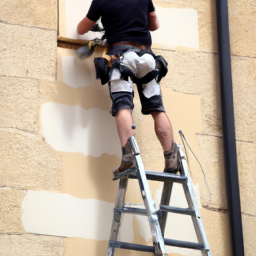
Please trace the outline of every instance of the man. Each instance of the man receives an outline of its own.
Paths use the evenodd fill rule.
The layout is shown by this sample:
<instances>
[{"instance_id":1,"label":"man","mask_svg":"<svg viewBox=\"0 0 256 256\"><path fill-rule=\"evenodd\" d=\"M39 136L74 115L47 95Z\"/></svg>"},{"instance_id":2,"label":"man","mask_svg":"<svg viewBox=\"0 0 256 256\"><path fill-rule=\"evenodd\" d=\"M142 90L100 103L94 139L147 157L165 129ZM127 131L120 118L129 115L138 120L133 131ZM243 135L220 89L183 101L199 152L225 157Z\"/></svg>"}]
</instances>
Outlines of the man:
<instances>
[{"instance_id":1,"label":"man","mask_svg":"<svg viewBox=\"0 0 256 256\"><path fill-rule=\"evenodd\" d=\"M156 56L150 51L151 41L151 36L149 31L156 31L160 26L152 0L93 0L89 10L85 18L78 23L77 30L77 34L82 34L87 33L100 17L105 30L106 39L108 44L112 48L107 53L110 57L112 63L99 59L100 63L95 61L96 72L103 82L102 83L108 82L110 89L110 96L112 100L112 115L116 117L117 128L122 148L122 160L121 165L112 173L117 174L136 167L136 165L127 139L134 134L131 128L133 122L132 115L134 94L132 84L136 82L142 106L142 113L146 115L149 114L153 117L155 125L155 131L164 151L165 165L164 172L177 173L177 147L173 140L172 128L163 106L160 87L159 83L161 79L167 72L167 64L161 56ZM107 70L103 75L104 70Z\"/></svg>"}]
</instances>

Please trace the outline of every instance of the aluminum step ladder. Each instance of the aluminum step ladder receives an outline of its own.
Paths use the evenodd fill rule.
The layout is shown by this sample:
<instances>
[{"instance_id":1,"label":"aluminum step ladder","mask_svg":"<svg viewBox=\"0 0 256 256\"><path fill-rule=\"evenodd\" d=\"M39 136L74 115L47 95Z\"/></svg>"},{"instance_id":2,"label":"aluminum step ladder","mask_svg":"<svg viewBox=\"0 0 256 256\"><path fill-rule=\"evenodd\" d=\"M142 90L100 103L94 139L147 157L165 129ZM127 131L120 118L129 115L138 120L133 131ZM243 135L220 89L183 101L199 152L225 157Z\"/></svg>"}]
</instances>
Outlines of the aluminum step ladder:
<instances>
[{"instance_id":1,"label":"aluminum step ladder","mask_svg":"<svg viewBox=\"0 0 256 256\"><path fill-rule=\"evenodd\" d=\"M165 246L170 246L181 247L191 249L201 250L203 255L212 256L211 252L201 218L191 180L189 175L185 158L180 146L178 144L179 154L180 175L160 172L149 171L145 171L137 143L133 136L128 140L137 163L138 169L136 170L128 170L115 176L114 179L120 179L117 197L115 206L107 256L114 256L115 248L140 251L151 252L156 256L168 256ZM149 246L122 242L117 240L118 233L121 222L121 217L123 213L147 216L149 221L153 242L153 246ZM164 234L168 212L179 214L190 215L192 219L197 237L198 243L170 239L164 238ZM124 201L129 179L138 179L138 180L145 208L146 209L127 207ZM169 206L173 184L174 182L182 184L189 208L185 209L176 207ZM164 183L160 206L158 210L157 210L150 191L148 180L160 181Z\"/></svg>"}]
</instances>

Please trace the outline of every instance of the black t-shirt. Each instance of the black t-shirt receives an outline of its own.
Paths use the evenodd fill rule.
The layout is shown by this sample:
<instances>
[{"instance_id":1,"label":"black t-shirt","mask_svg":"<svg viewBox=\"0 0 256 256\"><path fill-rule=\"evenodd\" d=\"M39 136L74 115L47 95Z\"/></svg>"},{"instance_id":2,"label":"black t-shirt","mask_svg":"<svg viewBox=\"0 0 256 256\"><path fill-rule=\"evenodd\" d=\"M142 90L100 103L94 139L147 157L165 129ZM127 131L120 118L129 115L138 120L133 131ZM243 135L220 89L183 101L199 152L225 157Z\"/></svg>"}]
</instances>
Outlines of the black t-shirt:
<instances>
[{"instance_id":1,"label":"black t-shirt","mask_svg":"<svg viewBox=\"0 0 256 256\"><path fill-rule=\"evenodd\" d=\"M105 29L106 37L109 45L119 42L130 42L139 43L145 45L151 45L152 42L150 33L148 30L148 14L155 10L152 0L93 0L90 8L87 15L88 19L95 21L102 17L101 21Z\"/></svg>"}]
</instances>

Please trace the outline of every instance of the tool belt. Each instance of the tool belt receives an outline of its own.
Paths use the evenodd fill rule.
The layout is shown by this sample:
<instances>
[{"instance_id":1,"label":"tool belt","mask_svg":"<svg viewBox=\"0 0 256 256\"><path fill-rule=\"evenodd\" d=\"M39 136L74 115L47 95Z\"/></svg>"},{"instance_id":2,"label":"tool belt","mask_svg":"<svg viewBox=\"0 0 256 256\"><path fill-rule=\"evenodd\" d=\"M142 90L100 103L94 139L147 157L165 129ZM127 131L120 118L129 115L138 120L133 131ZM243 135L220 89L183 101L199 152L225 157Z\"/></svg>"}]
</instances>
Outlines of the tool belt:
<instances>
[{"instance_id":1,"label":"tool belt","mask_svg":"<svg viewBox=\"0 0 256 256\"><path fill-rule=\"evenodd\" d=\"M107 53L102 57L95 58L94 61L96 72L96 78L100 79L102 85L103 85L109 82L114 68L117 68L120 72L124 80L128 80L128 77L130 77L134 83L145 84L156 78L157 83L159 83L163 77L167 74L168 70L167 66L168 64L165 59L161 56L156 56L151 50L146 50L145 46L140 44L129 42L118 42L112 46L124 45L125 50L120 49L112 55ZM134 52L140 57L146 54L150 54L154 58L156 63L156 67L149 72L143 77L138 78L132 69L129 65L122 62L123 55L129 52ZM91 41L85 46L80 48L77 52L77 56L81 59L87 58L92 55L96 46L105 46L104 40L96 39Z\"/></svg>"}]
</instances>

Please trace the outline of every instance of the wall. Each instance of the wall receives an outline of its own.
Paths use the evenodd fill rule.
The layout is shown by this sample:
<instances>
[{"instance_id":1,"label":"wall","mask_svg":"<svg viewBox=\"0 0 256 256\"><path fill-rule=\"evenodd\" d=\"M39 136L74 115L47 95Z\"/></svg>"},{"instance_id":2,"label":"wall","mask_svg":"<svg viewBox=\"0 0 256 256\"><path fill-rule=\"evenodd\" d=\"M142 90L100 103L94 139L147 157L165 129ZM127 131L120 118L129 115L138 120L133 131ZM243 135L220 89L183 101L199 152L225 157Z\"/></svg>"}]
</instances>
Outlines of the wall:
<instances>
[{"instance_id":1,"label":"wall","mask_svg":"<svg viewBox=\"0 0 256 256\"><path fill-rule=\"evenodd\" d=\"M62 255L67 256L92 255L101 256L106 254L112 215L118 183L113 181L111 172L120 162L120 145L116 131L114 118L108 113L111 105L108 93L108 88L95 79L93 58L104 54L104 49L97 49L93 56L83 61L78 59L74 50L57 48L57 10L59 6L59 36L74 39L91 39L98 35L92 32L80 37L75 32L76 23L86 14L90 1L73 0L17 1L2 0L0 4L0 28L2 36L0 40L0 102L1 106L0 125L1 146L0 198L0 249L1 255ZM231 255L225 184L217 47L215 2L211 1L159 1L154 1L161 24L160 30L152 33L154 53L163 55L169 63L169 73L161 84L165 108L172 123L176 141L180 143L178 131L182 130L203 166L203 173L190 153L189 158L192 177L200 204L200 209L213 255ZM256 78L255 73L256 6L253 0L236 2L232 0L229 4L235 114L240 186L246 256L253 255L256 248L253 239L256 229L255 221L256 211L253 202L256 196L255 183L255 109L254 99ZM138 96L135 91L134 122L137 126L136 135L146 169L157 171L163 171L163 159L161 147L155 136L152 119L141 115ZM119 239L123 241L146 244L152 242L146 218L130 215L123 218ZM192 241L196 241L191 220L187 217L182 217L170 214L167 225L167 237ZM130 181L126 201L132 204L141 204L137 181ZM175 186L171 205L187 207L181 187ZM197 251L168 247L168 255L201 255ZM157 204L161 193L162 183L150 182L151 192ZM152 254L137 252L116 250L116 255L143 256Z\"/></svg>"}]
</instances>

